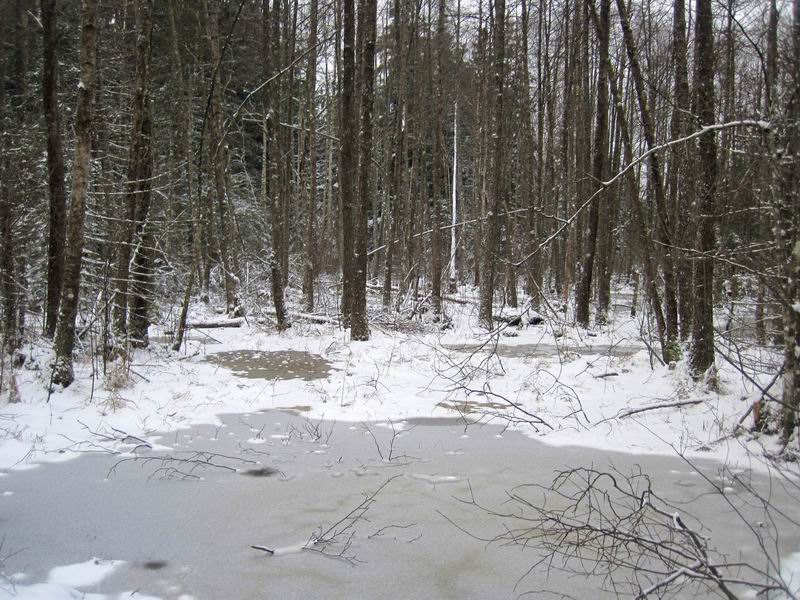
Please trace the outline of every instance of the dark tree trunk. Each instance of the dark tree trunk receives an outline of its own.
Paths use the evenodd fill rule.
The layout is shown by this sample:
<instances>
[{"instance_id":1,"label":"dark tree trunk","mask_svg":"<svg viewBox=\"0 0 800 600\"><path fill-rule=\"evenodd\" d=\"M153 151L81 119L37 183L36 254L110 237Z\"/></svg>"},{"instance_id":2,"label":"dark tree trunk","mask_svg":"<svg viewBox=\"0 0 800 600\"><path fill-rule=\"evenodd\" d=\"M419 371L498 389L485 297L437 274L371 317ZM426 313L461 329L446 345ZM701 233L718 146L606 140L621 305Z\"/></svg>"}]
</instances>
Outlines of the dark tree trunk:
<instances>
[{"instance_id":1,"label":"dark tree trunk","mask_svg":"<svg viewBox=\"0 0 800 600\"><path fill-rule=\"evenodd\" d=\"M126 261L124 271L131 281L129 298L120 297L118 307L129 301L131 312L128 332L133 345L146 347L149 322L147 314L149 306L153 240L152 229L147 222L149 213L153 168L152 145L151 84L150 78L153 0L139 0L140 31L137 40L137 56L136 79L134 95L132 132L128 171L128 203L136 208L133 220L137 234L128 239L128 244L135 244L132 270L129 275ZM122 310L123 318L126 311Z\"/></svg>"},{"instance_id":2,"label":"dark tree trunk","mask_svg":"<svg viewBox=\"0 0 800 600\"><path fill-rule=\"evenodd\" d=\"M64 171L64 155L58 99L58 76L56 0L41 0L41 13L44 55L42 69L43 108L47 133L47 152L49 207L48 258L47 267L47 293L45 327L45 335L51 339L55 333L63 279L65 243L66 239L66 195Z\"/></svg>"},{"instance_id":3,"label":"dark tree trunk","mask_svg":"<svg viewBox=\"0 0 800 600\"><path fill-rule=\"evenodd\" d=\"M405 65L402 54L402 39L403 25L401 0L394 0L392 34L393 32L393 69L391 75L393 79L392 92L395 96L392 102L393 116L393 131L391 167L391 178L389 184L389 201L391 213L391 221L385 254L384 276L382 296L382 305L388 308L391 303L391 291L394 265L402 262L394 259L396 255L402 256L402 244L396 244L400 230L403 179L403 175L406 164L404 141L403 114L404 109Z\"/></svg>"},{"instance_id":4,"label":"dark tree trunk","mask_svg":"<svg viewBox=\"0 0 800 600\"><path fill-rule=\"evenodd\" d=\"M238 308L237 285L237 276L234 272L235 261L232 257L234 244L231 236L232 218L228 213L231 208L227 195L228 187L227 177L228 161L228 150L223 129L221 67L222 60L220 48L218 3L213 0L205 0L207 35L213 72L210 108L209 131L209 163L213 170L215 195L217 203L217 239L219 247L220 263L223 273L227 312L232 315Z\"/></svg>"},{"instance_id":5,"label":"dark tree trunk","mask_svg":"<svg viewBox=\"0 0 800 600\"><path fill-rule=\"evenodd\" d=\"M75 324L78 306L85 232L85 209L90 177L93 108L94 104L96 60L96 0L82 0L81 46L80 59L81 64L75 127L75 153L72 172L72 186L68 225L63 288L55 340L56 356L52 379L54 383L68 386L74 379L72 356L75 339Z\"/></svg>"},{"instance_id":6,"label":"dark tree trunk","mask_svg":"<svg viewBox=\"0 0 800 600\"><path fill-rule=\"evenodd\" d=\"M688 117L691 107L688 74L685 4L685 0L674 0L672 54L674 73L674 106L670 123L670 134L673 139L677 139L689 133ZM677 144L670 150L668 175L669 199L673 221L677 226L678 230L690 236L692 231L692 183L689 178L689 173L686 147ZM679 325L679 338L685 340L690 336L693 310L692 267L686 256L676 252L675 258L677 285Z\"/></svg>"},{"instance_id":7,"label":"dark tree trunk","mask_svg":"<svg viewBox=\"0 0 800 600\"><path fill-rule=\"evenodd\" d=\"M340 214L342 234L341 262L342 270L342 299L341 304L342 322L345 327L350 327L353 302L353 288L355 276L353 254L354 250L353 229L354 216L357 212L355 186L357 161L356 150L357 128L354 97L355 91L355 25L354 0L342 0L343 18L342 82L340 100L340 165L339 174Z\"/></svg>"},{"instance_id":8,"label":"dark tree trunk","mask_svg":"<svg viewBox=\"0 0 800 600\"><path fill-rule=\"evenodd\" d=\"M374 92L374 65L376 30L376 0L361 0L359 7L359 22L363 22L360 88L361 96L361 114L359 142L357 205L355 213L353 249L354 278L352 282L351 339L363 341L368 340L370 334L367 319L366 294L367 264L367 223L370 205L369 186L369 178L371 166L372 138L372 116Z\"/></svg>"},{"instance_id":9,"label":"dark tree trunk","mask_svg":"<svg viewBox=\"0 0 800 600\"><path fill-rule=\"evenodd\" d=\"M502 174L504 156L503 152L504 92L505 56L505 0L495 0L494 6L495 11L492 41L494 58L493 77L493 116L491 193L484 232L484 241L482 255L479 319L482 326L488 329L493 329L493 302L496 268L496 256L498 245L500 217L499 212L503 204L502 199L504 188Z\"/></svg>"},{"instance_id":10,"label":"dark tree trunk","mask_svg":"<svg viewBox=\"0 0 800 600\"><path fill-rule=\"evenodd\" d=\"M18 346L17 316L17 294L15 245L12 225L13 217L10 188L7 182L3 184L0 199L0 248L2 252L0 256L0 287L3 297L3 336L2 343L4 352L13 352ZM4 172L9 173L9 162L4 161Z\"/></svg>"},{"instance_id":11,"label":"dark tree trunk","mask_svg":"<svg viewBox=\"0 0 800 600\"><path fill-rule=\"evenodd\" d=\"M700 378L714 363L713 295L714 275L714 259L712 255L716 247L715 228L715 219L717 184L717 154L716 137L713 131L699 137L697 161L698 237L696 245L697 256L694 262L694 288L695 304L692 337L691 370L695 378ZM700 128L715 123L713 18L711 0L696 0L695 75L696 112Z\"/></svg>"},{"instance_id":12,"label":"dark tree trunk","mask_svg":"<svg viewBox=\"0 0 800 600\"><path fill-rule=\"evenodd\" d=\"M605 179L608 129L608 83L607 62L601 59L597 84L597 109L594 145L593 179L600 194L592 200L589 209L588 233L584 255L584 261L576 301L576 321L586 328L589 324L592 282L597 243L600 203L607 200L602 183ZM608 56L609 37L610 0L601 0L599 19L597 26L598 43L601 56ZM607 305L603 310L598 309L598 322L605 325Z\"/></svg>"},{"instance_id":13,"label":"dark tree trunk","mask_svg":"<svg viewBox=\"0 0 800 600\"><path fill-rule=\"evenodd\" d=\"M318 4L317 0L311 0L309 7L309 50L306 69L306 111L305 126L307 133L303 138L305 146L302 159L302 171L304 176L303 189L306 196L305 201L306 217L304 233L304 259L303 293L305 309L310 312L314 310L314 285L318 252L315 238L316 224L317 170L317 161L315 103L317 56L316 48L317 34Z\"/></svg>"},{"instance_id":14,"label":"dark tree trunk","mask_svg":"<svg viewBox=\"0 0 800 600\"><path fill-rule=\"evenodd\" d=\"M648 158L648 177L654 193L657 213L657 236L660 246L659 256L664 278L664 310L666 325L666 354L669 362L680 359L681 351L678 342L678 319L676 289L672 256L671 221L669 215L660 157L658 152L652 151L656 146L655 127L645 88L645 83L639 63L638 53L630 24L629 14L624 0L616 0L621 22L641 119L644 136L650 154ZM713 78L713 67L706 75ZM713 61L713 55L709 54L708 60ZM713 97L712 99L712 121L713 123Z\"/></svg>"},{"instance_id":15,"label":"dark tree trunk","mask_svg":"<svg viewBox=\"0 0 800 600\"><path fill-rule=\"evenodd\" d=\"M433 207L431 225L432 230L431 243L431 266L430 270L431 286L431 299L434 319L439 320L442 310L442 290L441 286L442 278L442 211L443 193L446 187L444 181L446 170L444 156L444 107L445 103L444 80L444 62L446 58L445 19L446 0L439 0L436 31L436 54L434 88L434 112L432 172L432 197Z\"/></svg>"},{"instance_id":16,"label":"dark tree trunk","mask_svg":"<svg viewBox=\"0 0 800 600\"><path fill-rule=\"evenodd\" d=\"M279 106L277 101L279 88L276 81L274 85L265 87L262 99L264 119L262 166L262 201L269 214L271 238L271 252L269 261L272 298L276 314L276 324L278 331L284 331L289 325L285 303L283 277L281 271L281 259L283 226L280 202L280 184L279 161L280 153L277 131ZM268 80L278 73L280 39L280 24L279 3L275 0L270 10L269 0L264 0L262 30L264 79Z\"/></svg>"},{"instance_id":17,"label":"dark tree trunk","mask_svg":"<svg viewBox=\"0 0 800 600\"><path fill-rule=\"evenodd\" d=\"M786 302L784 308L784 354L785 360L782 401L783 405L783 438L788 443L797 426L800 407L800 73L800 0L794 0L792 4L793 11L791 57L789 61L790 75L790 89L785 119L784 148L778 162L780 166L780 182L777 212L778 221L776 229L784 263L782 269L786 276Z\"/></svg>"}]
</instances>

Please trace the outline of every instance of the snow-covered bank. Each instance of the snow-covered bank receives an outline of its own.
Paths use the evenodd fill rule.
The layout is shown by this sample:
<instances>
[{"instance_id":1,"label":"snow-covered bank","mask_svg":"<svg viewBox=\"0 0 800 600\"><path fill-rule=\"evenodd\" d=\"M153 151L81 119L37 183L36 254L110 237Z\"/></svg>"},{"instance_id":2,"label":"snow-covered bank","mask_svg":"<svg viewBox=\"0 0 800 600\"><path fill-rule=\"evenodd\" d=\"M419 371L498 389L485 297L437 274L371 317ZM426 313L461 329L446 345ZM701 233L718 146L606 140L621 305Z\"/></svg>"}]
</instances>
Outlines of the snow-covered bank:
<instances>
[{"instance_id":1,"label":"snow-covered bank","mask_svg":"<svg viewBox=\"0 0 800 600\"><path fill-rule=\"evenodd\" d=\"M658 363L642 340L641 323L629 316L622 296L610 326L589 332L550 320L537 325L506 326L491 336L476 328L473 303L447 305L453 328L403 331L377 325L369 342L349 342L347 333L329 324L297 323L281 336L251 321L242 327L192 332L183 350L177 354L156 340L149 349L135 352L128 360L108 364L104 376L101 364L77 361L75 384L47 395L49 350L45 346L27 347L28 361L15 375L21 402L0 408L0 469L25 469L39 462L60 461L84 452L129 450L141 444L157 445L152 434L200 423L216 424L219 414L291 407L312 419L393 422L398 429L406 419L460 415L466 420L501 423L548 443L645 454L701 456L736 463L749 463L775 440L732 435L740 418L760 393L728 363L719 359L719 380L716 391L692 382L682 363L671 368ZM230 352L250 352L245 363L226 363ZM768 385L773 373L760 373L760 386ZM746 349L770 359L769 349ZM317 361L311 373L304 360Z\"/></svg>"}]
</instances>

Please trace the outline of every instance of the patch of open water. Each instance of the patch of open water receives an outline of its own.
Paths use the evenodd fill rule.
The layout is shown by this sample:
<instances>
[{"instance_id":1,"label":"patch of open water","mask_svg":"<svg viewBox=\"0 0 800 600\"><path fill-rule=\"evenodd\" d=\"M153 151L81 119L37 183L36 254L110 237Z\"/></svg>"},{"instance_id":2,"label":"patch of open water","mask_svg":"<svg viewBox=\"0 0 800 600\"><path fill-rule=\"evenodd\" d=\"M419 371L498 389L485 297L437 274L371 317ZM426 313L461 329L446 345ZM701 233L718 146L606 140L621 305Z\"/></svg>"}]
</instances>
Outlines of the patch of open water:
<instances>
[{"instance_id":1,"label":"patch of open water","mask_svg":"<svg viewBox=\"0 0 800 600\"><path fill-rule=\"evenodd\" d=\"M307 381L327 378L332 368L331 363L318 355L302 351L289 350L275 351L236 350L213 353L206 356L205 361L231 370L236 376L245 378L274 380L299 379Z\"/></svg>"}]
</instances>

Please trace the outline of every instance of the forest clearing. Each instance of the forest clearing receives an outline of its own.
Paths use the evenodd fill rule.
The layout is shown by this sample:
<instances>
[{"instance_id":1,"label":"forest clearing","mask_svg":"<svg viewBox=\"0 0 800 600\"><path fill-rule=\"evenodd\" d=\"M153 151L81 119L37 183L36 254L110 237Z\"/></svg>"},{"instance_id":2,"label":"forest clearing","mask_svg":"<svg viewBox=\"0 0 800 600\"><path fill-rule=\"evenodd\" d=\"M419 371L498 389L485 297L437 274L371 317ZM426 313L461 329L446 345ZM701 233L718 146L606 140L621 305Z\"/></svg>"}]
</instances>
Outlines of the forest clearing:
<instances>
[{"instance_id":1,"label":"forest clearing","mask_svg":"<svg viewBox=\"0 0 800 600\"><path fill-rule=\"evenodd\" d=\"M0 599L205 600L221 598L799 598L800 579L800 0L324 0L1 0L0 25Z\"/></svg>"}]
</instances>

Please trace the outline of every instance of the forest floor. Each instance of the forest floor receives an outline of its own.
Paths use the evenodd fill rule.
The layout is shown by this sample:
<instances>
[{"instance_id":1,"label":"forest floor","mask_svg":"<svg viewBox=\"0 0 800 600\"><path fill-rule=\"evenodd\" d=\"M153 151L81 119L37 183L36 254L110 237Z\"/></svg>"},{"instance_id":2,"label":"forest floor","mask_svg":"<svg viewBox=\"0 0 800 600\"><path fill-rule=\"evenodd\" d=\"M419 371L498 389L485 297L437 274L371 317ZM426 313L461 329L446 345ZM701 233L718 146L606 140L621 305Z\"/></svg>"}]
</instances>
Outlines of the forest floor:
<instances>
[{"instance_id":1,"label":"forest floor","mask_svg":"<svg viewBox=\"0 0 800 600\"><path fill-rule=\"evenodd\" d=\"M76 361L76 382L48 394L50 349L44 342L32 342L24 349L28 360L13 375L21 402L0 407L0 508L18 516L0 549L0 598L76 598L88 590L102 597L100 582L118 568L109 558L146 567L116 574L115 597L129 597L122 591L141 587L161 598L253 597L265 580L286 597L353 597L361 583L378 591L399 559L421 564L469 538L449 521L464 517L490 539L504 530L487 515L476 521L474 502L453 503L453 497L470 498L477 480L488 504L501 502L506 490L534 481L545 484L558 468L587 462L643 469L684 503L713 489L734 490L720 472L748 472L769 490L773 465L766 458L778 448L775 436L750 433L753 416L742 417L775 377L780 352L747 341L745 314L721 340L716 382L693 383L683 362L665 367L655 356L641 317L630 317L631 293L618 289L609 326L584 330L569 324L570 315L546 314L542 323L528 324L537 313L497 308L504 317L521 315L520 326L500 322L491 335L477 327L475 297L466 289L445 304L450 325L374 316L370 342L351 342L335 322L320 324L297 319L289 330L277 335L266 317L249 316L237 327L191 330L181 352L170 351L166 323L151 330L152 346L104 367L96 358ZM271 568L269 578L252 559L264 531L252 525L259 502L310 503L309 511L279 515L285 529L276 538L297 551L317 526L334 523L387 480L396 507L373 523L375 531L389 526L393 543L414 548L397 554L397 547L376 552L365 543L372 538L356 526L341 535L357 533L351 543L374 564L371 577L342 573L328 563L322 573L307 559L288 570L297 578L304 568L317 570L316 586L307 589ZM440 565L435 597L486 597L487 589L507 598L539 586L539 580L514 588L532 562L529 555L509 561L507 549L487 559L457 554L452 565ZM202 522L220 505L219 489L250 499L215 517L235 539L204 522L181 533L164 533L168 523L151 512L142 540L117 521L142 502L138 486L153 479L182 480L194 478L225 485L199 492L159 485L152 501L172 520L191 501L191 514ZM224 475L260 468L269 466L270 497L265 499L259 478L225 479ZM709 501L700 506L704 525L723 532L727 520ZM144 564L164 558L153 548L159 538L170 549L170 577ZM786 531L779 545L789 565L800 545L800 531ZM190 323L221 319L209 306L193 306ZM206 563L229 552L246 571ZM98 530L97 537L76 547L81 525ZM746 548L748 543L725 531L727 548ZM424 587L405 581L409 597L424 597ZM333 554L349 559L350 546L338 540ZM192 559L180 553L199 544L206 549ZM497 573L482 583L474 582L474 571ZM568 580L555 578L547 589L562 591ZM106 480L121 482L115 493L97 484ZM603 581L591 579L583 589L596 590ZM63 515L56 526L47 518L51 511ZM410 544L418 535L436 542ZM728 319L722 310L718 322L724 330ZM323 593L334 580L337 592ZM750 380L735 365L746 365ZM422 496L434 504L414 504ZM208 552L220 537L218 552Z\"/></svg>"}]
</instances>

